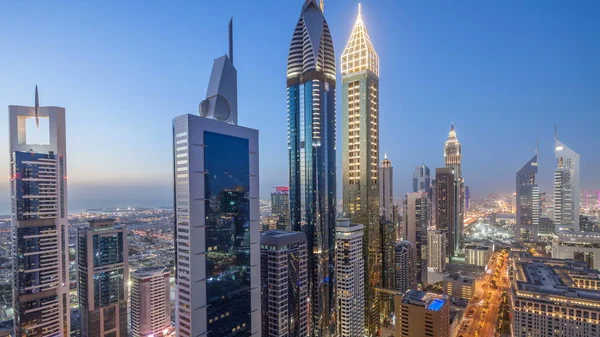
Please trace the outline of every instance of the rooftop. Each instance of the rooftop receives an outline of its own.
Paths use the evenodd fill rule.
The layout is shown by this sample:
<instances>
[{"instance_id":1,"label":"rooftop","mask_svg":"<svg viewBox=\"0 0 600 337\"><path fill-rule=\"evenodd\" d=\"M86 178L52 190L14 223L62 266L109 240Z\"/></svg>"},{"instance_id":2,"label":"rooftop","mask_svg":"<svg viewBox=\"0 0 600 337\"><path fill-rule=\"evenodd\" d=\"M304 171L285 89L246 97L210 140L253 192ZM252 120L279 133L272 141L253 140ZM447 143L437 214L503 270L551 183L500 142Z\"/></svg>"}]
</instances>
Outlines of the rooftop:
<instances>
[{"instance_id":1,"label":"rooftop","mask_svg":"<svg viewBox=\"0 0 600 337\"><path fill-rule=\"evenodd\" d=\"M294 243L299 242L306 242L306 235L302 232L295 232L279 230L272 230L270 231L262 232L260 240L261 244L274 245L282 245Z\"/></svg>"},{"instance_id":2,"label":"rooftop","mask_svg":"<svg viewBox=\"0 0 600 337\"><path fill-rule=\"evenodd\" d=\"M156 274L161 274L165 272L169 272L167 268L163 266L146 266L148 267L143 267L138 269L131 273L131 277L138 278L148 277L158 275Z\"/></svg>"},{"instance_id":3,"label":"rooftop","mask_svg":"<svg viewBox=\"0 0 600 337\"><path fill-rule=\"evenodd\" d=\"M408 290L404 295L402 301L404 303L426 307L428 311L429 310L434 311L439 311L449 299L448 295L443 295L417 290Z\"/></svg>"},{"instance_id":4,"label":"rooftop","mask_svg":"<svg viewBox=\"0 0 600 337\"><path fill-rule=\"evenodd\" d=\"M490 250L490 247L486 246L472 245L468 245L470 246L465 246L464 249L477 250Z\"/></svg>"}]
</instances>

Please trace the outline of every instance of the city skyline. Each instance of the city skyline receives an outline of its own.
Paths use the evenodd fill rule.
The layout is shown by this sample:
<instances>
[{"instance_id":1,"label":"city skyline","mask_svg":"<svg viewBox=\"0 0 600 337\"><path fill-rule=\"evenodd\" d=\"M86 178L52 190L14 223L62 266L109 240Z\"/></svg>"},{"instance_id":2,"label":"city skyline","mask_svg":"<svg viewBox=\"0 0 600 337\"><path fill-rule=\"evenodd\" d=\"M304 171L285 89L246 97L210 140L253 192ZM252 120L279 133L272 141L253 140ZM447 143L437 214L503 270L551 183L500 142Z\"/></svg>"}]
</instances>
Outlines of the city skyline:
<instances>
[{"instance_id":1,"label":"city skyline","mask_svg":"<svg viewBox=\"0 0 600 337\"><path fill-rule=\"evenodd\" d=\"M67 111L70 209L116 206L171 206L171 162L155 160L171 153L169 120L183 113L198 114L198 103L204 95L210 62L226 48L224 23L233 14L238 24L236 58L240 74L241 123L261 131L261 197L266 198L274 186L287 186L284 83L287 49L302 0L273 4L266 9L282 18L274 23L260 23L252 19L265 8L239 1L234 7L211 2L205 14L196 6L172 8L146 4L134 21L126 21L130 4L121 13L109 12L111 6L90 9L91 4L80 4L67 9L41 4L33 11L20 4L7 4L8 19L0 24L0 38L13 45L5 53L6 73L0 80L0 105L34 105L33 87L39 85L40 105L65 107ZM546 3L543 11L530 4L471 4L462 6L440 5L432 12L421 4L398 4L388 1L363 4L363 15L382 61L381 148L395 164L395 194L400 197L410 190L413 167L423 163L432 169L443 166L440 155L448 126L454 121L466 150L462 169L474 194L512 193L513 173L532 150L524 145L540 137L540 173L538 179L541 192L551 192L556 161L552 153L552 126L558 124L562 140L581 155L581 189L599 188L600 179L592 168L600 163L594 128L600 118L594 94L600 89L596 60L600 54L600 45L586 42L600 30L600 24L592 21L600 5ZM340 55L353 25L358 2L325 1L325 12L333 37L336 55ZM0 155L0 215L9 213L8 155ZM274 70L260 81L271 100L255 100L252 79L268 65ZM14 24L13 19L26 12L36 22L45 21L44 31ZM539 121L529 132L520 132L511 121L522 116ZM157 17L179 14L177 27L170 27L170 19L156 23ZM341 196L341 156L338 152L337 196ZM177 53L157 52L164 44ZM253 49L257 38L270 42ZM0 120L0 128L8 131L7 118ZM44 50L44 57L31 56L38 50ZM505 35L524 33L506 41ZM111 127L96 127L99 120ZM6 137L1 139L0 146L8 146ZM337 124L340 131L341 115L338 111ZM266 126L261 125L266 118L273 121ZM204 41L191 47L189 41ZM519 48L523 54L506 51ZM488 174L499 178L487 181ZM412 123L427 119L427 124ZM506 26L495 27L501 20Z\"/></svg>"}]
</instances>

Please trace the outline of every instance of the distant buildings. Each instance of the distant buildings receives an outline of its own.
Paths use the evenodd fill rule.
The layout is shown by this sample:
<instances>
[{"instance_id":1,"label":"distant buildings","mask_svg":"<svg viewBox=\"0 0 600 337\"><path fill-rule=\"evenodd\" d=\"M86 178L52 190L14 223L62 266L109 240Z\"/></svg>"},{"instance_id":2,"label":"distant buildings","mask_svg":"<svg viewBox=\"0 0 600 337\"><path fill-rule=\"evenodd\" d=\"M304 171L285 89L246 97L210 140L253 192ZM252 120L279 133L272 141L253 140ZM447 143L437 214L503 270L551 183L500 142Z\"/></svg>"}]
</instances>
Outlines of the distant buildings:
<instances>
[{"instance_id":1,"label":"distant buildings","mask_svg":"<svg viewBox=\"0 0 600 337\"><path fill-rule=\"evenodd\" d=\"M128 321L127 317L128 299L128 285L129 275L127 235L123 227L115 224L113 219L89 220L89 226L78 231L77 253L79 306L81 323L81 337L128 337Z\"/></svg>"},{"instance_id":2,"label":"distant buildings","mask_svg":"<svg viewBox=\"0 0 600 337\"><path fill-rule=\"evenodd\" d=\"M573 233L568 231L558 231L552 235L552 258L559 259L573 259L585 262L589 268L596 269L600 269L600 234L587 232L577 232Z\"/></svg>"},{"instance_id":3,"label":"distant buildings","mask_svg":"<svg viewBox=\"0 0 600 337\"><path fill-rule=\"evenodd\" d=\"M68 242L67 171L65 109L58 107L40 107L36 85L35 98L35 106L9 106L9 133L11 210L12 220L11 227L12 271L14 276L12 280L14 319L14 335L19 337L38 336L68 336L70 327ZM39 134L45 133L48 138L38 137L34 131L36 127Z\"/></svg>"},{"instance_id":4,"label":"distant buildings","mask_svg":"<svg viewBox=\"0 0 600 337\"><path fill-rule=\"evenodd\" d=\"M554 176L554 219L556 230L566 230L579 231L580 195L579 183L580 167L580 155L559 141L555 129L555 155L558 161Z\"/></svg>"},{"instance_id":5,"label":"distant buildings","mask_svg":"<svg viewBox=\"0 0 600 337\"><path fill-rule=\"evenodd\" d=\"M160 266L150 266L136 270L130 274L131 280L130 298L131 304L131 331L133 337L148 337L166 335L172 332L171 323L170 292L170 273L167 268Z\"/></svg>"},{"instance_id":6,"label":"distant buildings","mask_svg":"<svg viewBox=\"0 0 600 337\"><path fill-rule=\"evenodd\" d=\"M428 237L427 241L428 245L428 269L431 271L440 272L440 273L444 271L446 266L446 260L447 238L446 231L436 230L434 231L428 231Z\"/></svg>"},{"instance_id":7,"label":"distant buildings","mask_svg":"<svg viewBox=\"0 0 600 337\"><path fill-rule=\"evenodd\" d=\"M536 175L538 171L538 155L536 150L536 154L516 173L516 215L515 238L517 241L532 242L537 241L538 235L540 214L541 210L540 203L539 191L536 179Z\"/></svg>"},{"instance_id":8,"label":"distant buildings","mask_svg":"<svg viewBox=\"0 0 600 337\"><path fill-rule=\"evenodd\" d=\"M215 60L205 100L200 103L200 116L188 115L179 116L173 120L174 177L175 187L175 256L177 291L175 296L177 337L203 336L210 337L260 335L260 276L259 183L258 130L237 126L237 72L233 64L232 43L230 39L230 53ZM233 31L230 22L230 37Z\"/></svg>"},{"instance_id":9,"label":"distant buildings","mask_svg":"<svg viewBox=\"0 0 600 337\"><path fill-rule=\"evenodd\" d=\"M365 25L362 19L359 4L359 12L349 39L341 57L342 87L342 130L343 198L344 214L350 217L352 223L364 224L364 240L370 244L364 246L365 268L366 334L373 337L379 329L380 311L379 297L374 288L382 285L382 260L380 256L383 244L379 221L380 206L378 197L380 193L378 185L379 135L379 58L372 44Z\"/></svg>"},{"instance_id":10,"label":"distant buildings","mask_svg":"<svg viewBox=\"0 0 600 337\"><path fill-rule=\"evenodd\" d=\"M444 293L457 299L464 299L471 300L475 292L475 278L461 275L459 274L451 274L443 279L443 285Z\"/></svg>"},{"instance_id":11,"label":"distant buildings","mask_svg":"<svg viewBox=\"0 0 600 337\"><path fill-rule=\"evenodd\" d=\"M430 186L431 186L431 182L430 169L425 165L423 164L416 167L413 176L413 187L412 192L429 192Z\"/></svg>"},{"instance_id":12,"label":"distant buildings","mask_svg":"<svg viewBox=\"0 0 600 337\"><path fill-rule=\"evenodd\" d=\"M261 310L262 337L297 336L308 336L308 280L306 235L302 232L269 231L261 234L261 255L260 259L261 287Z\"/></svg>"},{"instance_id":13,"label":"distant buildings","mask_svg":"<svg viewBox=\"0 0 600 337\"><path fill-rule=\"evenodd\" d=\"M540 221L538 234L542 234L547 235L554 233L555 229L554 223L550 218L546 217L540 217Z\"/></svg>"},{"instance_id":14,"label":"distant buildings","mask_svg":"<svg viewBox=\"0 0 600 337\"><path fill-rule=\"evenodd\" d=\"M475 265L485 267L488 265L490 259L493 252L492 248L488 246L472 245L468 245L464 247L465 255L465 260L467 264Z\"/></svg>"},{"instance_id":15,"label":"distant buildings","mask_svg":"<svg viewBox=\"0 0 600 337\"><path fill-rule=\"evenodd\" d=\"M337 329L337 336L344 337L363 337L365 328L365 280L364 273L365 273L362 244L363 240L364 226L360 224L351 224L350 219L338 219L336 229L336 268L337 290L337 302L336 309L338 318Z\"/></svg>"},{"instance_id":16,"label":"distant buildings","mask_svg":"<svg viewBox=\"0 0 600 337\"><path fill-rule=\"evenodd\" d=\"M425 292L417 290L411 290L403 295L397 295L395 299L396 303L396 318L395 337L421 337L425 336L438 337L450 337L450 300L448 296Z\"/></svg>"},{"instance_id":17,"label":"distant buildings","mask_svg":"<svg viewBox=\"0 0 600 337\"><path fill-rule=\"evenodd\" d=\"M408 290L417 288L417 274L418 268L417 251L414 243L407 241L401 241L395 245L395 290L402 292L406 292Z\"/></svg>"},{"instance_id":18,"label":"distant buildings","mask_svg":"<svg viewBox=\"0 0 600 337\"><path fill-rule=\"evenodd\" d=\"M405 238L415 245L417 256L414 262L416 268L417 282L423 284L427 284L427 231L429 223L429 199L426 191L407 193L404 202L404 227L406 230Z\"/></svg>"},{"instance_id":19,"label":"distant buildings","mask_svg":"<svg viewBox=\"0 0 600 337\"><path fill-rule=\"evenodd\" d=\"M271 210L272 216L278 217L277 224L277 230L290 231L289 210L289 187L276 187L275 190L271 194Z\"/></svg>"},{"instance_id":20,"label":"distant buildings","mask_svg":"<svg viewBox=\"0 0 600 337\"><path fill-rule=\"evenodd\" d=\"M600 336L600 276L598 270L588 268L585 262L569 260L540 258L532 257L526 253L513 253L511 258L512 264L512 279L511 314L512 320L511 324L513 336L538 336L543 337L566 336Z\"/></svg>"},{"instance_id":21,"label":"distant buildings","mask_svg":"<svg viewBox=\"0 0 600 337\"><path fill-rule=\"evenodd\" d=\"M309 290L310 334L317 337L332 334L335 328L332 320L335 303L334 283L333 282L336 204L336 68L334 48L329 28L320 5L314 0L308 0L304 3L292 37L287 64L287 100L290 200L290 221L292 231L305 231L307 238L309 281Z\"/></svg>"},{"instance_id":22,"label":"distant buildings","mask_svg":"<svg viewBox=\"0 0 600 337\"><path fill-rule=\"evenodd\" d=\"M452 256L459 246L460 233L458 233L459 229L456 223L457 219L456 215L457 199L455 177L454 172L452 167L436 168L436 229L445 231L447 234L446 258L448 259Z\"/></svg>"}]
</instances>

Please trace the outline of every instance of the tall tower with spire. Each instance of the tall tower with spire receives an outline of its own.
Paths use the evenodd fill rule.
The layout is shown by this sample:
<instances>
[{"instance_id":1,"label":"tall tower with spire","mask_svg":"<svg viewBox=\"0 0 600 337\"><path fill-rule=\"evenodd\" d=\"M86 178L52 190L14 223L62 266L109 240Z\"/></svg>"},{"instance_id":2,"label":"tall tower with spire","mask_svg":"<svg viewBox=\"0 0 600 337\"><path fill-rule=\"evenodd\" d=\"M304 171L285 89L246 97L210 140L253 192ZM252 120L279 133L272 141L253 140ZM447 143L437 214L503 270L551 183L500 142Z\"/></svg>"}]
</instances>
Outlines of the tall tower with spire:
<instances>
[{"instance_id":1,"label":"tall tower with spire","mask_svg":"<svg viewBox=\"0 0 600 337\"><path fill-rule=\"evenodd\" d=\"M365 336L375 336L379 328L380 313L379 300L375 288L382 285L381 238L379 216L378 161L379 155L379 58L372 44L362 17L359 4L358 14L349 40L343 52L341 59L342 85L342 107L343 111L342 124L343 202L344 213L355 223L364 224L364 235L363 256L365 264Z\"/></svg>"},{"instance_id":2,"label":"tall tower with spire","mask_svg":"<svg viewBox=\"0 0 600 337\"><path fill-rule=\"evenodd\" d=\"M289 51L287 69L287 106L288 128L290 223L292 230L305 232L307 239L309 282L309 327L311 336L329 336L334 334L335 310L334 275L336 207L336 68L332 38L320 4L315 0L305 0L293 34Z\"/></svg>"},{"instance_id":3,"label":"tall tower with spire","mask_svg":"<svg viewBox=\"0 0 600 337\"><path fill-rule=\"evenodd\" d=\"M462 150L461 144L458 139L454 125L454 123L452 123L444 149L444 154L445 166L451 168L454 180L452 191L454 220L453 218L453 233L448 233L448 238L451 238L448 243L449 248L448 248L447 252L449 256L454 256L462 248L462 236L465 204L464 191L464 181L461 170Z\"/></svg>"},{"instance_id":4,"label":"tall tower with spire","mask_svg":"<svg viewBox=\"0 0 600 337\"><path fill-rule=\"evenodd\" d=\"M444 151L445 167L452 167L456 178L461 178L461 167L462 151L460 142L458 141L456 132L454 127L454 123L452 123L448 138L444 147Z\"/></svg>"},{"instance_id":5,"label":"tall tower with spire","mask_svg":"<svg viewBox=\"0 0 600 337\"><path fill-rule=\"evenodd\" d=\"M557 166L554 176L554 213L556 228L558 230L566 230L579 231L580 195L579 185L580 167L580 155L559 140L557 131L555 126L554 139L555 156L557 160Z\"/></svg>"}]
</instances>

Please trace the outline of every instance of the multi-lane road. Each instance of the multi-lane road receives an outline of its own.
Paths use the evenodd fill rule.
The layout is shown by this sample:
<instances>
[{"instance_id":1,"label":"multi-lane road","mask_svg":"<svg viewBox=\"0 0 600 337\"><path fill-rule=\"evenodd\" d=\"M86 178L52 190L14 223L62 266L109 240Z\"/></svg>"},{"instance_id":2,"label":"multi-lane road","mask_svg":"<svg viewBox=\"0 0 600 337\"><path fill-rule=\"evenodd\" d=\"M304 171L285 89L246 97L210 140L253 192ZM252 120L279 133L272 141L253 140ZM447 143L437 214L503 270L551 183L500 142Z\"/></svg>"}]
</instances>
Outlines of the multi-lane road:
<instances>
[{"instance_id":1,"label":"multi-lane road","mask_svg":"<svg viewBox=\"0 0 600 337\"><path fill-rule=\"evenodd\" d=\"M494 336L502 297L502 292L509 289L510 285L508 279L507 267L508 265L508 255L505 251L494 253L489 263L488 267L492 272L483 276L482 279L476 282L475 298L467 306L459 332L457 337L490 337ZM496 287L492 286L492 281L496 282Z\"/></svg>"}]
</instances>

